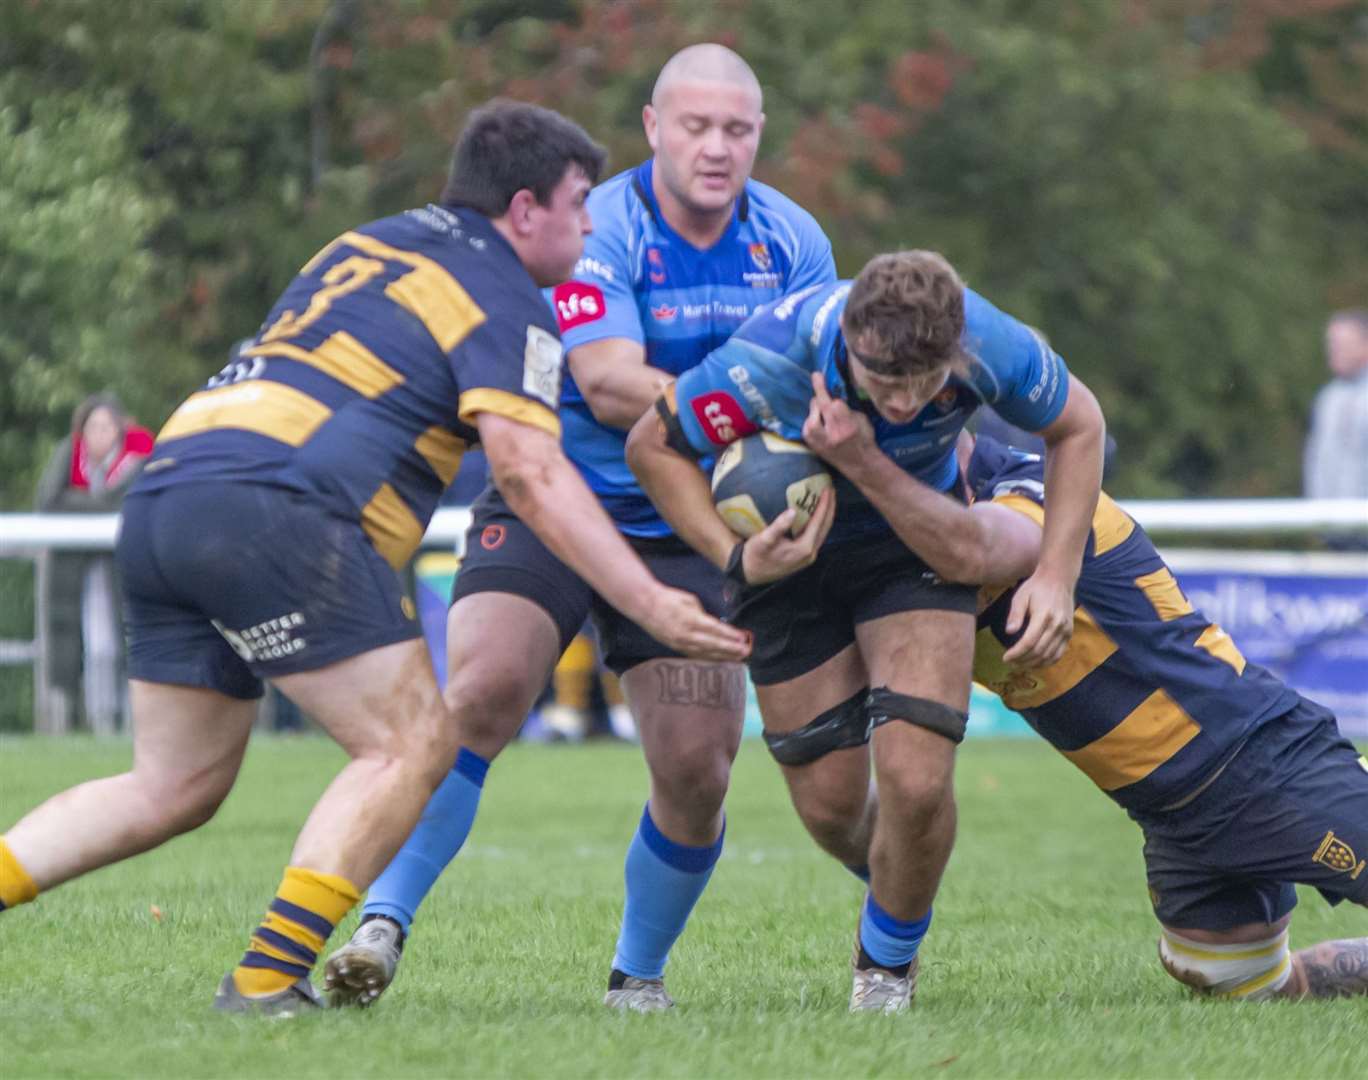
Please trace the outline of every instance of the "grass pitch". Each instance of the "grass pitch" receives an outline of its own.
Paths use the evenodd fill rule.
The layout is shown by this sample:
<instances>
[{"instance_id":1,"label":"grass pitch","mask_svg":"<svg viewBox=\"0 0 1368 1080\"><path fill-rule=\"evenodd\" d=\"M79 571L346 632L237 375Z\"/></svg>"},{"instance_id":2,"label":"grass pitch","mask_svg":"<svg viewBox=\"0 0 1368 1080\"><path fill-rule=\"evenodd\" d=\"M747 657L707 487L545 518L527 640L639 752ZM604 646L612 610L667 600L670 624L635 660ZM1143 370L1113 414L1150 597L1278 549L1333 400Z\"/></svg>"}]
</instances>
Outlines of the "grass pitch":
<instances>
[{"instance_id":1,"label":"grass pitch","mask_svg":"<svg viewBox=\"0 0 1368 1080\"><path fill-rule=\"evenodd\" d=\"M1368 1075L1368 1001L1238 1006L1189 998L1158 966L1136 827L1066 763L1036 741L983 741L963 747L959 767L960 835L926 944L918 1002L904 1017L847 1016L848 959L862 888L810 843L790 809L777 771L757 742L743 745L734 780L726 851L667 972L678 1009L650 1017L613 1015L600 1006L621 903L621 864L647 788L640 754L630 746L514 747L493 766L474 835L423 908L395 987L368 1012L329 1012L284 1023L220 1016L207 1008L217 980L235 962L278 881L297 827L343 757L329 742L306 737L256 740L234 794L207 828L123 865L106 869L0 917L0 1074L4 1077L416 1076L793 1077L807 1076L1356 1078ZM36 801L78 780L126 769L132 754L124 741L0 739L0 823L7 825ZM1368 933L1368 914L1305 893L1293 925L1293 944ZM352 932L353 915L333 941Z\"/></svg>"}]
</instances>

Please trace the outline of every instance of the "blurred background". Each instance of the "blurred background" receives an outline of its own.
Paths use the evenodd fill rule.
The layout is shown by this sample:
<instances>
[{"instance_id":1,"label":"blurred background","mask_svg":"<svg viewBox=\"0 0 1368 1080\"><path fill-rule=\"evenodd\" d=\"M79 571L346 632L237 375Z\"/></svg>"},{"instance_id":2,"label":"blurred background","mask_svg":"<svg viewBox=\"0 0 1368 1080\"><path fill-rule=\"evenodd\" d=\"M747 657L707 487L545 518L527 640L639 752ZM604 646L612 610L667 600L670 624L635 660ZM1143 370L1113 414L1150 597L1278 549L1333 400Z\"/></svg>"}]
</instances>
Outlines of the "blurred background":
<instances>
[{"instance_id":1,"label":"blurred background","mask_svg":"<svg viewBox=\"0 0 1368 1080\"><path fill-rule=\"evenodd\" d=\"M937 248L998 305L1041 329L1098 396L1120 448L1107 487L1123 498L1297 496L1311 400L1327 378L1321 335L1331 311L1368 305L1368 2L1334 0L789 0L0 0L0 511L31 510L40 474L80 403L97 390L117 393L132 419L155 431L177 402L225 362L231 343L254 332L286 281L320 246L350 225L428 201L440 191L453 137L470 107L501 93L567 112L610 148L613 172L647 155L639 115L661 63L683 44L714 39L741 51L761 77L768 119L756 173L812 210L834 240L840 273L851 277L872 252L906 246ZM32 618L31 588L0 581L0 637Z\"/></svg>"}]
</instances>

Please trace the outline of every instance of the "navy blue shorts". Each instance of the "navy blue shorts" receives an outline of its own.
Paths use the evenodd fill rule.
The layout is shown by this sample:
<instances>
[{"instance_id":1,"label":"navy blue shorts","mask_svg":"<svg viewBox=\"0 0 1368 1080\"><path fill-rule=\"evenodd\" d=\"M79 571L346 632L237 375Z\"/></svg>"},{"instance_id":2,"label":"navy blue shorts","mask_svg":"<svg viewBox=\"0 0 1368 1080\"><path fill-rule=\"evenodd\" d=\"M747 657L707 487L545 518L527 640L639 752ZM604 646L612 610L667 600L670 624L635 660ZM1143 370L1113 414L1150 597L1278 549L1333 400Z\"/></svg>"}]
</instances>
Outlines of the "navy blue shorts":
<instances>
[{"instance_id":1,"label":"navy blue shorts","mask_svg":"<svg viewBox=\"0 0 1368 1080\"><path fill-rule=\"evenodd\" d=\"M311 670L422 634L413 605L395 572L377 552L357 522L323 509L307 494L251 483L204 483L133 495L125 500L116 558L124 589L131 679L206 688L245 700L261 696L261 679Z\"/></svg>"},{"instance_id":2,"label":"navy blue shorts","mask_svg":"<svg viewBox=\"0 0 1368 1080\"><path fill-rule=\"evenodd\" d=\"M1189 804L1168 812L1138 812L1133 815L1144 831L1146 871L1156 915L1162 923L1175 929L1226 930L1243 924L1276 922L1296 906L1295 883L1314 886L1333 904L1345 899L1368 906L1368 763L1339 731L1333 713L1303 698L1295 708L1257 728L1214 781Z\"/></svg>"},{"instance_id":3,"label":"navy blue shorts","mask_svg":"<svg viewBox=\"0 0 1368 1080\"><path fill-rule=\"evenodd\" d=\"M466 537L465 554L453 587L452 604L468 595L501 591L528 599L547 611L557 628L563 652L591 614L598 631L606 667L618 675L647 660L680 657L606 602L563 563L516 516L492 484L472 504L473 520ZM674 536L659 538L624 537L655 576L665 584L694 594L708 611L720 617L723 609L723 576L717 568Z\"/></svg>"},{"instance_id":4,"label":"navy blue shorts","mask_svg":"<svg viewBox=\"0 0 1368 1080\"><path fill-rule=\"evenodd\" d=\"M767 586L731 590L727 621L754 634L754 646L747 665L755 685L779 684L810 672L855 642L855 625L892 614L920 610L941 610L975 614L978 587L944 582L897 537L824 547L813 565Z\"/></svg>"}]
</instances>

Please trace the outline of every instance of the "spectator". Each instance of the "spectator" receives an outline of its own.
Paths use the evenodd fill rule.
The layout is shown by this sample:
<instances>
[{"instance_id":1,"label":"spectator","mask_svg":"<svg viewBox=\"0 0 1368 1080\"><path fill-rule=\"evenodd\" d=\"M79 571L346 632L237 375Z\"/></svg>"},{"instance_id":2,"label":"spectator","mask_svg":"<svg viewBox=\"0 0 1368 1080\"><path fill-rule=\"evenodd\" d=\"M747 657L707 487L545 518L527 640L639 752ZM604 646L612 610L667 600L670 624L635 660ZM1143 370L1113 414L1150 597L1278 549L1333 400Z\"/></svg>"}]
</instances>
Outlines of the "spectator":
<instances>
[{"instance_id":1,"label":"spectator","mask_svg":"<svg viewBox=\"0 0 1368 1080\"><path fill-rule=\"evenodd\" d=\"M1330 317L1325 330L1326 361L1333 378L1319 392L1314 402L1304 458L1304 494L1309 498L1368 498L1368 308L1338 311Z\"/></svg>"},{"instance_id":2,"label":"spectator","mask_svg":"<svg viewBox=\"0 0 1368 1080\"><path fill-rule=\"evenodd\" d=\"M110 553L53 552L50 557L41 612L46 621L53 724L59 729L67 727L74 702L83 700L85 721L93 731L113 733L122 709L122 634ZM125 492L152 450L153 433L131 422L118 400L110 394L95 394L83 401L73 413L71 434L59 442L39 482L36 501L39 511L59 513L107 513L116 511Z\"/></svg>"}]
</instances>

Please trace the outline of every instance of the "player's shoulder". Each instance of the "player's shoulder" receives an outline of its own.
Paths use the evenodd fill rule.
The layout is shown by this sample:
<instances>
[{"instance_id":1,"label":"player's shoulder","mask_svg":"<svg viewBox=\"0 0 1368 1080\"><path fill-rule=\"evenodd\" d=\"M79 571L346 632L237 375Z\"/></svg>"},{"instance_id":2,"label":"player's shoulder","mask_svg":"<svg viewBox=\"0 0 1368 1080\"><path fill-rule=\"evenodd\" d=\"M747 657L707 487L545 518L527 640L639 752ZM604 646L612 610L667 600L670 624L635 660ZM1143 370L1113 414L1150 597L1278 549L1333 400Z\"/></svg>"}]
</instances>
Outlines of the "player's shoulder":
<instances>
[{"instance_id":1,"label":"player's shoulder","mask_svg":"<svg viewBox=\"0 0 1368 1080\"><path fill-rule=\"evenodd\" d=\"M980 435L977 439L966 470L966 478L974 501L989 501L1011 495L1023 495L1032 501L1044 505L1044 478L1043 459L1041 455L1010 446L986 435Z\"/></svg>"},{"instance_id":2,"label":"player's shoulder","mask_svg":"<svg viewBox=\"0 0 1368 1080\"><path fill-rule=\"evenodd\" d=\"M965 326L964 335L965 342L973 353L991 355L996 347L1014 338L1017 333L1027 331L1025 325L1004 312L985 296L966 285L963 292Z\"/></svg>"},{"instance_id":3,"label":"player's shoulder","mask_svg":"<svg viewBox=\"0 0 1368 1080\"><path fill-rule=\"evenodd\" d=\"M759 307L735 334L739 339L775 352L791 356L797 352L820 353L832 345L839 330L839 313L852 285L851 281L837 281L824 284L811 285Z\"/></svg>"},{"instance_id":4,"label":"player's shoulder","mask_svg":"<svg viewBox=\"0 0 1368 1080\"><path fill-rule=\"evenodd\" d=\"M521 270L521 263L511 247L486 216L474 210L428 204L358 226L346 235L358 235L375 242L371 247L374 252L420 268L433 261L457 277L467 270L473 282L490 273Z\"/></svg>"},{"instance_id":5,"label":"player's shoulder","mask_svg":"<svg viewBox=\"0 0 1368 1080\"><path fill-rule=\"evenodd\" d=\"M829 246L829 241L823 229L814 216L795 201L774 187L752 178L745 185L749 217L759 229L802 243L819 243Z\"/></svg>"},{"instance_id":6,"label":"player's shoulder","mask_svg":"<svg viewBox=\"0 0 1368 1080\"><path fill-rule=\"evenodd\" d=\"M638 166L624 171L596 185L586 198L586 205L593 224L593 230L588 240L608 236L620 239L641 231L651 215L639 192Z\"/></svg>"}]
</instances>

